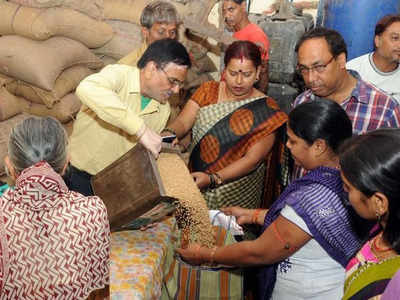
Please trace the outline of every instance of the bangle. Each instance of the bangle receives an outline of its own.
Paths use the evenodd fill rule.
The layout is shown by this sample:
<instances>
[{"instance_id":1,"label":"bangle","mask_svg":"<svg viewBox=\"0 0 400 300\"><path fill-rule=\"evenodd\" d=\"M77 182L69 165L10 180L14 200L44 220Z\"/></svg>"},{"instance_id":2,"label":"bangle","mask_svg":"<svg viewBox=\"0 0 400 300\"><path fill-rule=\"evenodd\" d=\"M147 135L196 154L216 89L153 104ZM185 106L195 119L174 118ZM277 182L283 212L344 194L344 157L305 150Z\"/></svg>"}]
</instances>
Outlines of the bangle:
<instances>
[{"instance_id":1,"label":"bangle","mask_svg":"<svg viewBox=\"0 0 400 300\"><path fill-rule=\"evenodd\" d=\"M208 174L210 181L209 188L213 189L216 188L216 184L215 179L213 175L214 174L209 173L211 174Z\"/></svg>"},{"instance_id":2,"label":"bangle","mask_svg":"<svg viewBox=\"0 0 400 300\"><path fill-rule=\"evenodd\" d=\"M209 264L210 263L211 265L214 264L215 259L215 255L217 248L218 247L213 247L212 251L211 249Z\"/></svg>"},{"instance_id":3,"label":"bangle","mask_svg":"<svg viewBox=\"0 0 400 300\"><path fill-rule=\"evenodd\" d=\"M165 128L160 132L168 132L176 136L176 131L170 128L167 127Z\"/></svg>"},{"instance_id":4,"label":"bangle","mask_svg":"<svg viewBox=\"0 0 400 300\"><path fill-rule=\"evenodd\" d=\"M255 210L252 215L251 219L252 223L257 224L257 220L259 215L262 210L263 209L255 209Z\"/></svg>"},{"instance_id":5,"label":"bangle","mask_svg":"<svg viewBox=\"0 0 400 300\"><path fill-rule=\"evenodd\" d=\"M216 172L217 173L213 173L213 174L216 178L215 179L216 185L219 186L223 184L223 180L221 176Z\"/></svg>"}]
</instances>

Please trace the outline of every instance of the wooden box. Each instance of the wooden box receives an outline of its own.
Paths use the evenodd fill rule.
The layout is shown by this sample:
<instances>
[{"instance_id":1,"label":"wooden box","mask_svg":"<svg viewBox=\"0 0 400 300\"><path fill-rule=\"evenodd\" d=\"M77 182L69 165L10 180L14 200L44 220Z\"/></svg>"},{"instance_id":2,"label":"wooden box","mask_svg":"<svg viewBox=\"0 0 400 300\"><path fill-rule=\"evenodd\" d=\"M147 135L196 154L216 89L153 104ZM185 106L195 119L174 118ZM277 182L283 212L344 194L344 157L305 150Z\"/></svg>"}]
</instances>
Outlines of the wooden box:
<instances>
[{"instance_id":1,"label":"wooden box","mask_svg":"<svg viewBox=\"0 0 400 300\"><path fill-rule=\"evenodd\" d=\"M92 177L92 185L94 194L100 197L104 202L107 208L111 231L124 230L123 226L128 224L157 205L162 200L165 195L165 191L160 177L155 159L151 153L138 143L135 147L96 175Z\"/></svg>"}]
</instances>

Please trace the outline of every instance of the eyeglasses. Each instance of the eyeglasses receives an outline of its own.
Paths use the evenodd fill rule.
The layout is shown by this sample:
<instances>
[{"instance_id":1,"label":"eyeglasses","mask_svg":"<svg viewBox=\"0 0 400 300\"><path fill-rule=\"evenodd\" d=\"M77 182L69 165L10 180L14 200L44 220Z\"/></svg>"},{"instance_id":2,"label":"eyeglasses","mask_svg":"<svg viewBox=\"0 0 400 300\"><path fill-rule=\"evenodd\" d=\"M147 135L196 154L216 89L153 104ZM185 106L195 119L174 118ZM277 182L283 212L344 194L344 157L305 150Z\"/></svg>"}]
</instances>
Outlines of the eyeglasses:
<instances>
[{"instance_id":1,"label":"eyeglasses","mask_svg":"<svg viewBox=\"0 0 400 300\"><path fill-rule=\"evenodd\" d=\"M177 79L169 76L163 68L160 68L160 70L162 70L166 77L170 85L173 87L177 86L179 89L184 87L184 82Z\"/></svg>"},{"instance_id":2,"label":"eyeglasses","mask_svg":"<svg viewBox=\"0 0 400 300\"><path fill-rule=\"evenodd\" d=\"M304 76L308 75L310 72L315 71L318 73L323 73L328 65L332 62L335 57L336 56L332 56L332 57L328 62L324 64L320 64L315 66L309 67L311 68L301 65L300 66L298 65L296 70Z\"/></svg>"}]
</instances>

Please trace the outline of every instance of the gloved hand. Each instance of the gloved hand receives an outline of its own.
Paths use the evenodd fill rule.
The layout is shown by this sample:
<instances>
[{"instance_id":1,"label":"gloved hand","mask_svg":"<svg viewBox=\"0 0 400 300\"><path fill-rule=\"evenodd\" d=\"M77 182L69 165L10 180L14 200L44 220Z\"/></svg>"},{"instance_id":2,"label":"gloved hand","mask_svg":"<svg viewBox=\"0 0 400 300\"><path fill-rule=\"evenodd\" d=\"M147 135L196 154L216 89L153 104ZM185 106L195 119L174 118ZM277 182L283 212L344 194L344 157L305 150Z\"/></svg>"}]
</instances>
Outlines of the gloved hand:
<instances>
[{"instance_id":1,"label":"gloved hand","mask_svg":"<svg viewBox=\"0 0 400 300\"><path fill-rule=\"evenodd\" d=\"M138 134L139 138L139 143L140 143L146 148L157 158L161 149L162 137L153 131L149 128L147 126L143 125L144 126L140 129Z\"/></svg>"}]
</instances>

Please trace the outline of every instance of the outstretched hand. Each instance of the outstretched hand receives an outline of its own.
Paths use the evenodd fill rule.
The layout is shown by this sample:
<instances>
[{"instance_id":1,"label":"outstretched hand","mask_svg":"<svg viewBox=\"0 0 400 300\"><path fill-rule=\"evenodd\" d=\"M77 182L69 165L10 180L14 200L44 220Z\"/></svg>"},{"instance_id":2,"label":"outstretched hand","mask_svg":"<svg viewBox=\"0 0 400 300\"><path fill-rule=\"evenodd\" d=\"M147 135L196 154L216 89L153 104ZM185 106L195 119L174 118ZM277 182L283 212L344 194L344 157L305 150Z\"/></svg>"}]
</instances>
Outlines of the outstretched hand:
<instances>
[{"instance_id":1,"label":"outstretched hand","mask_svg":"<svg viewBox=\"0 0 400 300\"><path fill-rule=\"evenodd\" d=\"M204 249L200 244L190 244L187 248L183 249L184 248L178 248L174 250L187 262L194 265L199 265L205 262L206 262L202 253Z\"/></svg>"},{"instance_id":2,"label":"outstretched hand","mask_svg":"<svg viewBox=\"0 0 400 300\"><path fill-rule=\"evenodd\" d=\"M234 206L230 207L224 207L219 209L226 215L236 216L236 222L240 225L247 224L251 224L252 220L253 210L244 208L238 206Z\"/></svg>"}]
</instances>

